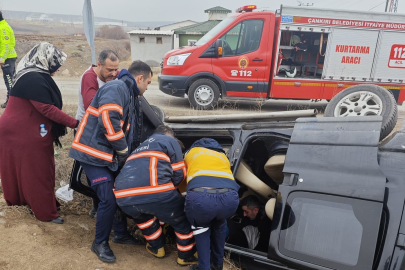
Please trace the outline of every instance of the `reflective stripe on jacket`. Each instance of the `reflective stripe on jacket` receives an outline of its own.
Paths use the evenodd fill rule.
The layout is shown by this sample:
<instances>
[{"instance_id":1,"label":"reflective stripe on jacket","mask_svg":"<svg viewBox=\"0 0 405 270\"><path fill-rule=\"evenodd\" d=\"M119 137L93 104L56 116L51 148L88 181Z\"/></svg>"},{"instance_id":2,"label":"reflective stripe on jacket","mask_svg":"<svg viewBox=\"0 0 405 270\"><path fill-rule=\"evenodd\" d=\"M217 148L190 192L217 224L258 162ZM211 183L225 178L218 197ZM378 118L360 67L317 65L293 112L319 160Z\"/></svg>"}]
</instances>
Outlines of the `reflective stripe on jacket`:
<instances>
[{"instance_id":1,"label":"reflective stripe on jacket","mask_svg":"<svg viewBox=\"0 0 405 270\"><path fill-rule=\"evenodd\" d=\"M186 168L182 156L182 152L179 143L172 137L159 133L155 133L142 143L129 157L125 165L121 170L115 181L115 195L119 206L123 206L148 203L159 201L173 195L177 186L186 178Z\"/></svg>"},{"instance_id":2,"label":"reflective stripe on jacket","mask_svg":"<svg viewBox=\"0 0 405 270\"><path fill-rule=\"evenodd\" d=\"M15 44L16 44L13 30L5 20L1 20L3 21L0 21L0 62L6 62L4 61L10 58L16 58L17 54L15 50Z\"/></svg>"},{"instance_id":3,"label":"reflective stripe on jacket","mask_svg":"<svg viewBox=\"0 0 405 270\"><path fill-rule=\"evenodd\" d=\"M187 190L189 190L198 187L230 188L237 191L239 189L239 185L235 181L231 170L230 163L226 155L220 152L203 147L192 147L187 153L184 159L187 169Z\"/></svg>"},{"instance_id":4,"label":"reflective stripe on jacket","mask_svg":"<svg viewBox=\"0 0 405 270\"><path fill-rule=\"evenodd\" d=\"M136 127L133 123L135 118L135 96L132 87L137 87L126 75L120 79L112 81L106 84L98 90L91 104L86 111L78 128L76 135L72 144L69 156L81 162L97 166L105 166L114 171L118 169L118 165L114 157L115 151L121 151L131 146L134 131L127 128L126 135L122 129L125 120L128 114L128 123L127 127Z\"/></svg>"}]
</instances>

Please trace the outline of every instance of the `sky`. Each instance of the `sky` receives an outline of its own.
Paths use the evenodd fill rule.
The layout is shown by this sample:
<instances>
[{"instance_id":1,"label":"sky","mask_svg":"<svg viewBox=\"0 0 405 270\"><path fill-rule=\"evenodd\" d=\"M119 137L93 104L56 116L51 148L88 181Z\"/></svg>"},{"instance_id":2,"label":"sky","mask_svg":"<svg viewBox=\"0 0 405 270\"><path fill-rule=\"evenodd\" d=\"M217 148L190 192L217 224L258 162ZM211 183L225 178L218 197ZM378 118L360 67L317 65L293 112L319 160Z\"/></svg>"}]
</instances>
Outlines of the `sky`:
<instances>
[{"instance_id":1,"label":"sky","mask_svg":"<svg viewBox=\"0 0 405 270\"><path fill-rule=\"evenodd\" d=\"M254 4L259 8L267 9L273 11L280 8L280 4L294 6L298 6L298 0L206 0L202 1L190 0L92 0L93 11L95 16L136 22L157 21L175 21L192 20L201 22L208 20L208 15L203 11L212 7L219 6L232 10L233 13L237 7ZM82 12L84 0L0 0L0 9L5 10L36 12L61 14L76 15L80 15ZM304 3L313 3L314 7L358 10L367 11L371 9L375 11L383 12L385 8L385 0L299 0ZM398 13L405 13L405 0L399 0L398 9Z\"/></svg>"}]
</instances>

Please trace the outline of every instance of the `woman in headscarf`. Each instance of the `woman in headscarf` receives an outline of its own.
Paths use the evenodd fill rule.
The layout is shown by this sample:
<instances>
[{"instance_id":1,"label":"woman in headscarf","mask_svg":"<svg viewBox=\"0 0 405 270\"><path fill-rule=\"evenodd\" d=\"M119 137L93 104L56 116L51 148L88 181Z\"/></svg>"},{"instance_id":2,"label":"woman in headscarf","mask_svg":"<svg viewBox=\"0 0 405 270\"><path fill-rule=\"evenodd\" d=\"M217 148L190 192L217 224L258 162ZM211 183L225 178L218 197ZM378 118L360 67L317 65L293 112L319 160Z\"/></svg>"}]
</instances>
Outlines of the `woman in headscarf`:
<instances>
[{"instance_id":1,"label":"woman in headscarf","mask_svg":"<svg viewBox=\"0 0 405 270\"><path fill-rule=\"evenodd\" d=\"M29 205L37 219L61 224L64 220L58 215L55 194L55 179L54 142L60 146L59 138L67 133L66 127L75 128L79 122L62 111L62 97L59 89L52 77L66 60L66 54L50 43L42 42L37 45L26 54L18 64L7 108L0 118L0 176L5 200L9 206L14 205ZM43 124L45 129L41 128Z\"/></svg>"}]
</instances>

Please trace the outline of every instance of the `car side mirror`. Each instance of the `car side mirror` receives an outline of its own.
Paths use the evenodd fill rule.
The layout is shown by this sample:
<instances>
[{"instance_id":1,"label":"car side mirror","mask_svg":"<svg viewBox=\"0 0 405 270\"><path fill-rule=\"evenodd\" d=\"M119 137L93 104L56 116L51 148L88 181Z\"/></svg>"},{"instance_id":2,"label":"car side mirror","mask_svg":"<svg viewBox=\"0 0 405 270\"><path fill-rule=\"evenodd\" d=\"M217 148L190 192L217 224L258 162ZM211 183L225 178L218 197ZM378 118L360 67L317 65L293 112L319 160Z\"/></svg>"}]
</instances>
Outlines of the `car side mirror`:
<instances>
[{"instance_id":1,"label":"car side mirror","mask_svg":"<svg viewBox=\"0 0 405 270\"><path fill-rule=\"evenodd\" d=\"M222 41L221 39L218 39L201 54L199 58L218 58L223 56L223 52Z\"/></svg>"},{"instance_id":2,"label":"car side mirror","mask_svg":"<svg viewBox=\"0 0 405 270\"><path fill-rule=\"evenodd\" d=\"M218 57L222 57L223 53L222 41L223 40L219 39L217 41L216 39L215 46L215 56Z\"/></svg>"}]
</instances>

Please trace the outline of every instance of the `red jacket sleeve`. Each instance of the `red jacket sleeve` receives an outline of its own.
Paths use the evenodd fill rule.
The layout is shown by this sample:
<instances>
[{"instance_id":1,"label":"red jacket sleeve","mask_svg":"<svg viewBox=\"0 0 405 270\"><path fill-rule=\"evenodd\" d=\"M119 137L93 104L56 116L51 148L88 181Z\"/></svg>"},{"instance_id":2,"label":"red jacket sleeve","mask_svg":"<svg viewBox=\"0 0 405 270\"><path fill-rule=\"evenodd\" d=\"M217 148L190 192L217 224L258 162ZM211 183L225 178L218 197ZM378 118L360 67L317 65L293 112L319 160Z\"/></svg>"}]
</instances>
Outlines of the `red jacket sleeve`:
<instances>
[{"instance_id":1,"label":"red jacket sleeve","mask_svg":"<svg viewBox=\"0 0 405 270\"><path fill-rule=\"evenodd\" d=\"M39 102L31 100L30 99L31 104L44 116L49 119L55 122L66 126L71 128L75 128L77 123L77 120L62 111L55 106L50 104L46 104Z\"/></svg>"},{"instance_id":2,"label":"red jacket sleeve","mask_svg":"<svg viewBox=\"0 0 405 270\"><path fill-rule=\"evenodd\" d=\"M89 73L85 73L82 78L81 89L81 94L83 98L84 110L88 110L87 109L91 103L99 88L98 82L97 79L97 74L95 77L94 74Z\"/></svg>"}]
</instances>

